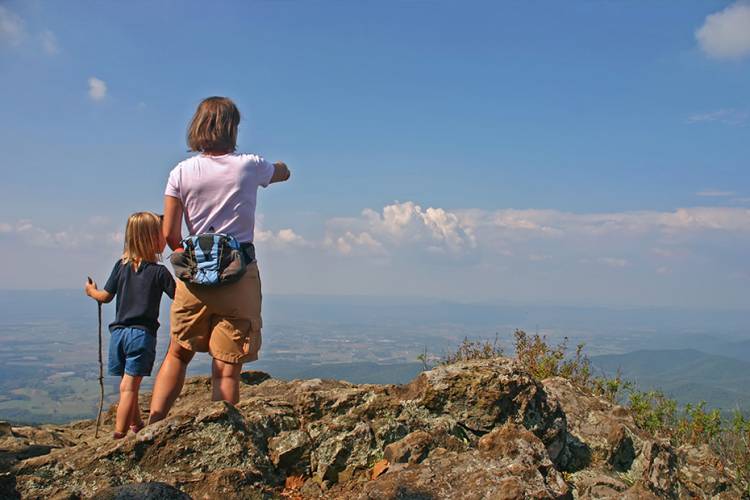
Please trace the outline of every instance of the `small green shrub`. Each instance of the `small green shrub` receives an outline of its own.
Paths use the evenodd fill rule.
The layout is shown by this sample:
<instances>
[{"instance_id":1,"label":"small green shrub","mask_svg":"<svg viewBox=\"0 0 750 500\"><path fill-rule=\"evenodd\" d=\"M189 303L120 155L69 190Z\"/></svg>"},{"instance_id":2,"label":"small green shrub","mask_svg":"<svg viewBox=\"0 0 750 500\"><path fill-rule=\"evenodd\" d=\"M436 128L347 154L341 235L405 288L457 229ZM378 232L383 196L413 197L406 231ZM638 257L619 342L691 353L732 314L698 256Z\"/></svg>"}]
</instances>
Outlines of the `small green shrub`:
<instances>
[{"instance_id":1,"label":"small green shrub","mask_svg":"<svg viewBox=\"0 0 750 500\"><path fill-rule=\"evenodd\" d=\"M733 464L735 472L737 476L737 481L741 486L746 497L750 498L750 418L744 416L740 410L735 410L731 421L726 429L722 432L720 432L716 440L716 451L725 463Z\"/></svg>"},{"instance_id":2,"label":"small green shrub","mask_svg":"<svg viewBox=\"0 0 750 500\"><path fill-rule=\"evenodd\" d=\"M604 398L611 403L621 403L624 394L633 390L635 385L630 381L624 380L620 372L619 371L613 378L603 377L598 377L591 380L591 389L594 394Z\"/></svg>"},{"instance_id":3,"label":"small green shrub","mask_svg":"<svg viewBox=\"0 0 750 500\"><path fill-rule=\"evenodd\" d=\"M563 341L554 346L549 344L546 337L537 334L530 336L522 330L517 329L514 333L516 358L534 377L540 380L550 377L559 376L566 378L578 385L589 388L591 381L590 360L583 353L584 344L578 344L573 357L566 357L568 337L565 337Z\"/></svg>"},{"instance_id":4,"label":"small green shrub","mask_svg":"<svg viewBox=\"0 0 750 500\"><path fill-rule=\"evenodd\" d=\"M630 393L629 398L629 406L636 424L641 428L654 435L665 437L670 437L672 433L677 421L676 417L677 405L676 401L667 397L661 391L655 390L644 392L633 389Z\"/></svg>"},{"instance_id":5,"label":"small green shrub","mask_svg":"<svg viewBox=\"0 0 750 500\"><path fill-rule=\"evenodd\" d=\"M487 340L477 341L472 341L465 337L463 341L459 346L455 352L451 352L445 353L438 363L438 365L448 365L462 361L482 359L492 359L503 355L503 350L499 343L499 334L496 333L493 343Z\"/></svg>"}]
</instances>

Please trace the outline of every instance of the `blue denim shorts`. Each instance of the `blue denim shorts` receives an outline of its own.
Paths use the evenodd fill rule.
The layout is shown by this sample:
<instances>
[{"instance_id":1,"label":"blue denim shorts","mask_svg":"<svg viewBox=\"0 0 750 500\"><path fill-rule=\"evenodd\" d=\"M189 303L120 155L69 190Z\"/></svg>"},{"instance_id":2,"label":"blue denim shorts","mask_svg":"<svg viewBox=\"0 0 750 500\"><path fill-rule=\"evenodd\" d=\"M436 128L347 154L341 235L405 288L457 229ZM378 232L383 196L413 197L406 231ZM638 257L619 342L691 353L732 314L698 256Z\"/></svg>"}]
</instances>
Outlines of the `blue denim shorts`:
<instances>
[{"instance_id":1,"label":"blue denim shorts","mask_svg":"<svg viewBox=\"0 0 750 500\"><path fill-rule=\"evenodd\" d=\"M109 375L118 376L125 374L133 376L150 376L156 356L156 336L140 328L128 327L112 329L110 337L108 371Z\"/></svg>"}]
</instances>

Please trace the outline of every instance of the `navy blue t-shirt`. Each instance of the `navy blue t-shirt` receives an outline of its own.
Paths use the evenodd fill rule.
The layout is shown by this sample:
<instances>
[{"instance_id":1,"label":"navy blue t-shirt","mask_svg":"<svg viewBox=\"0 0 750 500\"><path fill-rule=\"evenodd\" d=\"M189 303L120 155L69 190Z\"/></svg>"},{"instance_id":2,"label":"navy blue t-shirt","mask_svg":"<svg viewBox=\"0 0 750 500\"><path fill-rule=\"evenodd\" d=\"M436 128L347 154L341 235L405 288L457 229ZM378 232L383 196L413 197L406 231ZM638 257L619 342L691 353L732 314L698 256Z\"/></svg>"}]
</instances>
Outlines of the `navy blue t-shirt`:
<instances>
[{"instance_id":1,"label":"navy blue t-shirt","mask_svg":"<svg viewBox=\"0 0 750 500\"><path fill-rule=\"evenodd\" d=\"M140 327L155 336L159 326L158 320L160 301L163 292L173 299L175 290L175 281L165 266L156 263L142 262L136 272L131 264L124 264L119 259L115 264L111 274L104 287L107 292L116 296L116 317L114 322L109 325L110 331L119 327Z\"/></svg>"}]
</instances>

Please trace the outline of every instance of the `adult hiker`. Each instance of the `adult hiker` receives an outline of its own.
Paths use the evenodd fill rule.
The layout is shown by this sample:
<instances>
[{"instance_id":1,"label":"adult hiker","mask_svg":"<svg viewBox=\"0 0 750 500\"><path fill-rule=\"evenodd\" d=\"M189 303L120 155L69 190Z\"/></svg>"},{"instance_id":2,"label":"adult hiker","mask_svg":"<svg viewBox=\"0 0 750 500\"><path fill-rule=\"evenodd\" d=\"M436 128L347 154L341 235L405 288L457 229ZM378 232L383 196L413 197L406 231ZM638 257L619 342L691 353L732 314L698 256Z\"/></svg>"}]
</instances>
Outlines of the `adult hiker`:
<instances>
[{"instance_id":1,"label":"adult hiker","mask_svg":"<svg viewBox=\"0 0 750 500\"><path fill-rule=\"evenodd\" d=\"M197 154L179 163L169 174L164 201L164 236L173 253L171 258L178 280L170 315L170 345L155 382L151 402L149 424L164 419L182 390L187 367L196 352L208 352L212 357L212 400L222 400L235 404L239 401L239 381L243 363L257 360L261 342L261 285L253 243L257 187L288 180L291 172L283 162L271 163L256 154L235 154L240 113L235 104L226 97L209 97L200 103L188 127L187 140L189 148ZM190 236L183 240L181 230L183 216Z\"/></svg>"}]
</instances>

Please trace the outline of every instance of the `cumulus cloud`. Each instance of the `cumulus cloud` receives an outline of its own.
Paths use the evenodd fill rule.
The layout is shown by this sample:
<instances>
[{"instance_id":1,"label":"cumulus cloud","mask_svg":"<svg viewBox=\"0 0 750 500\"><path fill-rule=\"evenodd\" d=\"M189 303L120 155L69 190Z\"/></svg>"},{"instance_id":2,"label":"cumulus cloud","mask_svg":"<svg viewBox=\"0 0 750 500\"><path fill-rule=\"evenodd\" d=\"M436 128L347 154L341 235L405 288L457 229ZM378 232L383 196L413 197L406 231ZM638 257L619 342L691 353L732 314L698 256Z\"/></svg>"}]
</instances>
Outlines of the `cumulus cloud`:
<instances>
[{"instance_id":1,"label":"cumulus cloud","mask_svg":"<svg viewBox=\"0 0 750 500\"><path fill-rule=\"evenodd\" d=\"M24 38L25 33L24 24L21 18L2 5L0 5L0 42L12 46L18 46Z\"/></svg>"},{"instance_id":2,"label":"cumulus cloud","mask_svg":"<svg viewBox=\"0 0 750 500\"><path fill-rule=\"evenodd\" d=\"M738 1L722 10L707 16L703 25L694 33L701 49L710 57L718 59L739 59L750 55L750 1Z\"/></svg>"},{"instance_id":3,"label":"cumulus cloud","mask_svg":"<svg viewBox=\"0 0 750 500\"><path fill-rule=\"evenodd\" d=\"M290 228L286 228L275 232L271 230L256 229L255 234L255 241L277 248L285 248L299 246L307 246L308 242L301 236L297 234Z\"/></svg>"},{"instance_id":4,"label":"cumulus cloud","mask_svg":"<svg viewBox=\"0 0 750 500\"><path fill-rule=\"evenodd\" d=\"M90 98L95 101L99 101L103 100L106 96L107 92L107 87L106 83L102 80L98 78L94 77L90 77L88 80L89 89L88 92Z\"/></svg>"},{"instance_id":5,"label":"cumulus cloud","mask_svg":"<svg viewBox=\"0 0 750 500\"><path fill-rule=\"evenodd\" d=\"M359 217L329 219L322 246L346 256L386 256L393 259L419 259L419 255L425 256L439 254L455 257L462 256L473 262L491 258L498 262L511 260L549 266L552 261L559 264L566 262L596 263L615 268L638 267L641 263L679 255L683 258L709 237L725 238L750 238L750 209L735 207L690 207L667 211L649 211L586 213L574 213L555 210L517 209L486 210L474 209L452 210L436 207L424 208L412 201L387 205L382 210L364 209Z\"/></svg>"},{"instance_id":6,"label":"cumulus cloud","mask_svg":"<svg viewBox=\"0 0 750 500\"><path fill-rule=\"evenodd\" d=\"M429 207L425 209L411 201L401 203L397 202L383 207L381 213L371 209L363 210L360 218L340 218L329 220L326 241L329 246L335 246L341 253L348 254L355 248L366 249L378 254L386 253L386 245L396 247L412 244L420 244L431 251L455 253L475 247L476 243L472 230L469 226L464 225L457 214L442 208Z\"/></svg>"},{"instance_id":7,"label":"cumulus cloud","mask_svg":"<svg viewBox=\"0 0 750 500\"><path fill-rule=\"evenodd\" d=\"M40 35L40 39L43 49L46 53L50 55L54 55L58 54L60 50L58 42L56 37L54 33L49 30L44 30Z\"/></svg>"},{"instance_id":8,"label":"cumulus cloud","mask_svg":"<svg viewBox=\"0 0 750 500\"><path fill-rule=\"evenodd\" d=\"M376 240L368 232L362 232L358 234L347 231L342 235L334 239L329 236L324 242L326 246L333 247L344 255L349 255L355 253L361 253L373 255L384 255L386 252L382 244Z\"/></svg>"}]
</instances>

